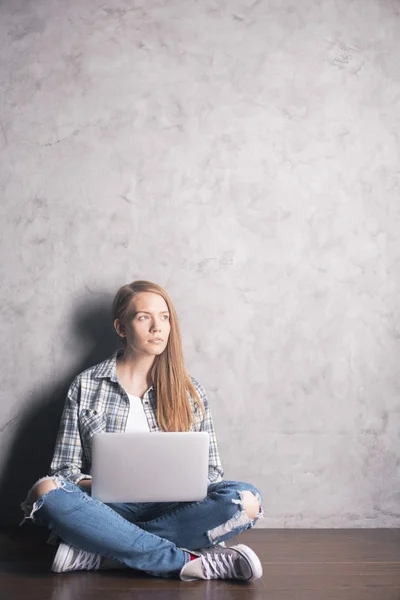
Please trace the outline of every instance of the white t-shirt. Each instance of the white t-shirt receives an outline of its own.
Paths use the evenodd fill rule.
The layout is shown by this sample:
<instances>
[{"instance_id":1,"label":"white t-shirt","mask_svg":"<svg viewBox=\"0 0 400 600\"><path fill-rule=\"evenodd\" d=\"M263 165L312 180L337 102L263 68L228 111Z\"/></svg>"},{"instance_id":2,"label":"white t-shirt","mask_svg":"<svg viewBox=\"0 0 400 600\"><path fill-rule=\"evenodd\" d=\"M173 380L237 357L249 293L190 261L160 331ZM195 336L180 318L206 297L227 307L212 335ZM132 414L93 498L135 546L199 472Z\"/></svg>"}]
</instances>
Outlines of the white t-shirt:
<instances>
[{"instance_id":1,"label":"white t-shirt","mask_svg":"<svg viewBox=\"0 0 400 600\"><path fill-rule=\"evenodd\" d=\"M143 407L141 398L128 394L129 399L130 403L130 407L125 432L139 432L149 432L149 428L146 416Z\"/></svg>"}]
</instances>

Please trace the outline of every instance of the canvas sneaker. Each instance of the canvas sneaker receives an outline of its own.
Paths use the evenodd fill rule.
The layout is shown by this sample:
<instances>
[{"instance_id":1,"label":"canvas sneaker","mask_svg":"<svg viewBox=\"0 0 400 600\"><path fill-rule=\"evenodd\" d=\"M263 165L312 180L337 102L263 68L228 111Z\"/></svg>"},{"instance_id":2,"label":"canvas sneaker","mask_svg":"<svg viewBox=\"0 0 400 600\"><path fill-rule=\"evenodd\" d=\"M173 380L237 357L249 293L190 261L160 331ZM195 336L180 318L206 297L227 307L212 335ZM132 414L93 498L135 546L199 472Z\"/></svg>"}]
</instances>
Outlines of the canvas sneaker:
<instances>
[{"instance_id":1,"label":"canvas sneaker","mask_svg":"<svg viewBox=\"0 0 400 600\"><path fill-rule=\"evenodd\" d=\"M85 570L114 569L125 568L125 565L117 561L103 557L103 556L75 548L67 543L61 542L55 555L51 569L54 572L59 573L72 571Z\"/></svg>"},{"instance_id":2,"label":"canvas sneaker","mask_svg":"<svg viewBox=\"0 0 400 600\"><path fill-rule=\"evenodd\" d=\"M180 578L185 581L200 579L236 579L249 582L261 578L263 572L261 563L255 552L245 545L241 544L226 548L219 546L203 550L200 557L190 561L185 564L180 573Z\"/></svg>"}]
</instances>

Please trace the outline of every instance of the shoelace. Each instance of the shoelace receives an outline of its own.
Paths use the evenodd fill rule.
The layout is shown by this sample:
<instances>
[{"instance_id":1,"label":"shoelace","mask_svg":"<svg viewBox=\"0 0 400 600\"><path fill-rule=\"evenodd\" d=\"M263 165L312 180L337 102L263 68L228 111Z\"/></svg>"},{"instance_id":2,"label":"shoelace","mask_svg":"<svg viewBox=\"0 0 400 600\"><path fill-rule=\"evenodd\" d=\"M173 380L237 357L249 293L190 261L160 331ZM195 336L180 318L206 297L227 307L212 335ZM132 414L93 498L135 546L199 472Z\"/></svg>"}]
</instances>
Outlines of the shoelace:
<instances>
[{"instance_id":1,"label":"shoelace","mask_svg":"<svg viewBox=\"0 0 400 600\"><path fill-rule=\"evenodd\" d=\"M201 557L205 573L207 579L227 579L238 578L234 568L234 560L232 554L224 553L222 554L206 554Z\"/></svg>"},{"instance_id":2,"label":"shoelace","mask_svg":"<svg viewBox=\"0 0 400 600\"><path fill-rule=\"evenodd\" d=\"M94 570L100 568L101 559L101 555L92 553L85 551L80 550L78 553L71 567L71 570Z\"/></svg>"}]
</instances>

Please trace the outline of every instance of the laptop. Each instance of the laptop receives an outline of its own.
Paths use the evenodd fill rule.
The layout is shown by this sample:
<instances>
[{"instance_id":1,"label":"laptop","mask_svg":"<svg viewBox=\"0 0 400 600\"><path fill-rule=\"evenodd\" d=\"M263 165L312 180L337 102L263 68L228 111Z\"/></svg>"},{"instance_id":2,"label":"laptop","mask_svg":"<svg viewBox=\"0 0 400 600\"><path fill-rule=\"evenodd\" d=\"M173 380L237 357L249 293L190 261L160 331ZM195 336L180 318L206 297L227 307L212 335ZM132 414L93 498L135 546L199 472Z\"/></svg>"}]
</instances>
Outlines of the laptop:
<instances>
[{"instance_id":1,"label":"laptop","mask_svg":"<svg viewBox=\"0 0 400 600\"><path fill-rule=\"evenodd\" d=\"M158 432L154 433L142 432L110 433L95 433L92 440L92 497L104 502L169 502L198 501L206 498L208 483L209 434L205 432Z\"/></svg>"}]
</instances>

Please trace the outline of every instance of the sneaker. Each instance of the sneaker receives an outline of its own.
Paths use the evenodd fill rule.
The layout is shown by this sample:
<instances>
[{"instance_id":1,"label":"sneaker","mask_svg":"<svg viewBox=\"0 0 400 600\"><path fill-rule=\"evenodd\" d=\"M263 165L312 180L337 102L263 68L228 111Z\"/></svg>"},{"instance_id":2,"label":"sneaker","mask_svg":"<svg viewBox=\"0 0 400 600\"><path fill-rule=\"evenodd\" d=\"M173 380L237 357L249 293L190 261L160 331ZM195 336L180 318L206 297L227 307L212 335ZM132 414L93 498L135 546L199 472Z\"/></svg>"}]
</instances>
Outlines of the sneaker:
<instances>
[{"instance_id":1,"label":"sneaker","mask_svg":"<svg viewBox=\"0 0 400 600\"><path fill-rule=\"evenodd\" d=\"M65 572L83 570L117 569L126 567L121 563L104 557L100 555L77 549L63 542L61 542L56 553L51 569L54 572L60 573Z\"/></svg>"},{"instance_id":2,"label":"sneaker","mask_svg":"<svg viewBox=\"0 0 400 600\"><path fill-rule=\"evenodd\" d=\"M245 545L242 544L226 548L218 546L205 550L199 558L190 561L185 564L180 573L180 578L185 581L189 581L197 579L236 579L250 582L260 578L263 572L261 563L255 552Z\"/></svg>"}]
</instances>

